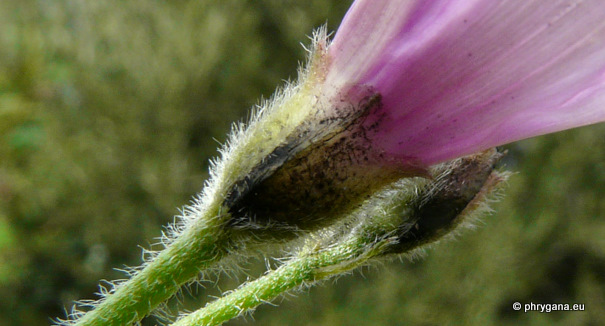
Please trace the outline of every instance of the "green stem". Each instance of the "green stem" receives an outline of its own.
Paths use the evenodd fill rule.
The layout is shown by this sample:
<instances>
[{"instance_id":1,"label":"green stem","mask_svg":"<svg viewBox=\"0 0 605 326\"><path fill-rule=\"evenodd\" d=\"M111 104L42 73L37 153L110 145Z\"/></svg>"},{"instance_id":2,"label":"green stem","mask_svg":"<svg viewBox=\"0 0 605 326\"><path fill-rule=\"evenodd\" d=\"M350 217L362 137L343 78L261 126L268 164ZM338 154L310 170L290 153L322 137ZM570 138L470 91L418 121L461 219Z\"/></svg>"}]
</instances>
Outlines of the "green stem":
<instances>
[{"instance_id":1,"label":"green stem","mask_svg":"<svg viewBox=\"0 0 605 326\"><path fill-rule=\"evenodd\" d=\"M164 250L151 262L129 280L119 286L114 293L110 294L93 310L88 312L79 319L75 325L80 326L130 325L139 321L178 291L182 285L196 277L200 271L221 259L226 253L228 244L228 239L218 219L206 219L210 224L199 223L199 227L191 227Z\"/></svg>"},{"instance_id":2,"label":"green stem","mask_svg":"<svg viewBox=\"0 0 605 326\"><path fill-rule=\"evenodd\" d=\"M208 304L204 307L176 321L172 326L196 326L219 325L238 316L242 313L261 304L272 300L287 291L306 283L308 284L335 276L351 270L360 266L376 255L389 240L385 239L381 242L369 244L355 239L350 240L324 250L301 253L298 257L294 258L277 269L268 273L256 280L245 284L227 295Z\"/></svg>"}]
</instances>

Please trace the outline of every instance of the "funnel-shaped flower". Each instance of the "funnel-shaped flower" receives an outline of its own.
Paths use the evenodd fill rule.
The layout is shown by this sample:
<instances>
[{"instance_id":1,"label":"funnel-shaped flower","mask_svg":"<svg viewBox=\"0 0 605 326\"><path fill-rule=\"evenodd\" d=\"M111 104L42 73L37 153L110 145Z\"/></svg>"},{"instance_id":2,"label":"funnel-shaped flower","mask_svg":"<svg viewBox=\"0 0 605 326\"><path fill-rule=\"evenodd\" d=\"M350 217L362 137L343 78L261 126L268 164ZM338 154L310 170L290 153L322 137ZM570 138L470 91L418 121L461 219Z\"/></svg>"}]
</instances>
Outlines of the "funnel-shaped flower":
<instances>
[{"instance_id":1,"label":"funnel-shaped flower","mask_svg":"<svg viewBox=\"0 0 605 326\"><path fill-rule=\"evenodd\" d=\"M366 135L374 146L395 157L404 157L428 165L525 138L594 123L605 121L605 5L602 1L538 0L513 1L499 0L357 0L348 12L328 50L329 62L324 86L326 92L347 93L347 89L371 91L381 95L382 109L365 122L367 129L374 123L373 132Z\"/></svg>"},{"instance_id":2,"label":"funnel-shaped flower","mask_svg":"<svg viewBox=\"0 0 605 326\"><path fill-rule=\"evenodd\" d=\"M473 0L356 0L347 14L330 45L321 34L316 35L314 55L298 86L286 94L296 94L277 101L276 108L256 121L249 131L251 141L235 149L235 153L262 153L255 159L242 160L248 167L239 168L239 179L228 191L225 202L237 225L257 224L264 227L276 224L305 229L313 229L333 221L333 216L341 216L384 185L406 176L425 174L431 165L525 138L594 123L605 121L605 5L602 1L540 0L513 1Z\"/></svg>"}]
</instances>

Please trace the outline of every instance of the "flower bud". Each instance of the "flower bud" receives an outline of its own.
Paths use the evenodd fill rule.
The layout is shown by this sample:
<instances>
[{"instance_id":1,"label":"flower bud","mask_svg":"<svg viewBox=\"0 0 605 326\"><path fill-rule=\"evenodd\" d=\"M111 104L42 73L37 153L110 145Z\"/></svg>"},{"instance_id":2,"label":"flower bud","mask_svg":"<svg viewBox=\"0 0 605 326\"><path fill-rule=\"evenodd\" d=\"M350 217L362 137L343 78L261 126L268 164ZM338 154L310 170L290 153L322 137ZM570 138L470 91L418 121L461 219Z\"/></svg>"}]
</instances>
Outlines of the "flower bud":
<instances>
[{"instance_id":1,"label":"flower bud","mask_svg":"<svg viewBox=\"0 0 605 326\"><path fill-rule=\"evenodd\" d=\"M462 224L469 221L472 216L482 212L487 208L487 200L501 182L506 179L507 174L494 170L495 165L503 155L493 149L477 154L464 157L442 165L438 169L442 171L432 182L418 190L418 195L406 208L403 215L405 219L396 232L397 240L396 244L390 247L387 253L403 253L440 239L449 234Z\"/></svg>"}]
</instances>

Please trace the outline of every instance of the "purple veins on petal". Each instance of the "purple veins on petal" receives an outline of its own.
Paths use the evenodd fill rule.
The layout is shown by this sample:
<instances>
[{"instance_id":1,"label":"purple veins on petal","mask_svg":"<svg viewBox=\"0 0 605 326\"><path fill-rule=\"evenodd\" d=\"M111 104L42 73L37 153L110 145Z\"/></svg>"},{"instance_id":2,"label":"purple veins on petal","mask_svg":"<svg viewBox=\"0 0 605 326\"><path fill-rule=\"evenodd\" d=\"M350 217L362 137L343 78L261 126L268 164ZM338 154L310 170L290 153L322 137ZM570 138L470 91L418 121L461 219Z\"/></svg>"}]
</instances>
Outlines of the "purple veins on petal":
<instances>
[{"instance_id":1,"label":"purple veins on petal","mask_svg":"<svg viewBox=\"0 0 605 326\"><path fill-rule=\"evenodd\" d=\"M597 0L575 1L502 1L482 0L436 1L386 0L378 1L358 0L351 7L328 50L330 64L325 81L326 89L346 90L361 86L371 88L382 96L381 118L367 118L366 127L374 126L369 140L391 157L406 157L429 165L514 141L543 134L605 121L605 3Z\"/></svg>"}]
</instances>

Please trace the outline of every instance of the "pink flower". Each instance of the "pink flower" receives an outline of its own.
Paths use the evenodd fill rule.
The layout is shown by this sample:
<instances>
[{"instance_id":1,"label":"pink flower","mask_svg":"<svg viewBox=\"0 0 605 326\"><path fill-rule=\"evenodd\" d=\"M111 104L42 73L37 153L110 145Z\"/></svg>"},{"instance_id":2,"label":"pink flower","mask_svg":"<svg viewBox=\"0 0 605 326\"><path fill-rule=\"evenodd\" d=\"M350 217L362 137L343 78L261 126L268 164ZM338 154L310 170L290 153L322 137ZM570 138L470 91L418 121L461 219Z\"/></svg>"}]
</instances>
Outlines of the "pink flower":
<instances>
[{"instance_id":1,"label":"pink flower","mask_svg":"<svg viewBox=\"0 0 605 326\"><path fill-rule=\"evenodd\" d=\"M373 145L386 154L429 165L529 137L605 121L605 3L599 0L576 1L552 0L525 0L521 1L487 0L357 0L350 9L328 49L329 65L324 86L341 93L352 92L357 89L369 89L381 95L383 117L370 118L367 123L380 123L377 131L368 135Z\"/></svg>"}]
</instances>

